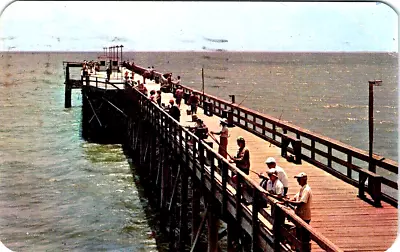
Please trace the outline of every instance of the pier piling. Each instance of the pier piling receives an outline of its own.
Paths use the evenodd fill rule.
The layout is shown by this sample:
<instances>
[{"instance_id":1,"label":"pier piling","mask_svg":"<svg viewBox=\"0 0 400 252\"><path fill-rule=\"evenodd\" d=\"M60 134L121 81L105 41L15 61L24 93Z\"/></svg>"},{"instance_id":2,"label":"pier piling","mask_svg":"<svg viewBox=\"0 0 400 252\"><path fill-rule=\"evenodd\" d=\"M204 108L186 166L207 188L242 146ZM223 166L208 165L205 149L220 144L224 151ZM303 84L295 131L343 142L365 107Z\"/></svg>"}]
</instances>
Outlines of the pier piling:
<instances>
[{"instance_id":1,"label":"pier piling","mask_svg":"<svg viewBox=\"0 0 400 252\"><path fill-rule=\"evenodd\" d=\"M70 82L70 76L69 65L67 64L66 68L65 85L65 108L70 108L71 106L71 100L72 90L72 86Z\"/></svg>"}]
</instances>

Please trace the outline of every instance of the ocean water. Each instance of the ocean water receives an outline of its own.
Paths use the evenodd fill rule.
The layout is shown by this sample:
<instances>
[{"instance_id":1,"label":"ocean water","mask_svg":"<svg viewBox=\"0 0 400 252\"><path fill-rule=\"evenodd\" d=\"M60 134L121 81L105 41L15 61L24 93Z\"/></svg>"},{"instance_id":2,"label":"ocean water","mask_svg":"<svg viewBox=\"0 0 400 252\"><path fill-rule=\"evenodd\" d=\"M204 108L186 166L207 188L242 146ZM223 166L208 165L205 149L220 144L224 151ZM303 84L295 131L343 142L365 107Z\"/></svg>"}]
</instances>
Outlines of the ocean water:
<instances>
[{"instance_id":1,"label":"ocean water","mask_svg":"<svg viewBox=\"0 0 400 252\"><path fill-rule=\"evenodd\" d=\"M6 246L15 251L157 251L156 244L149 225L146 200L140 197L140 190L134 182L135 178L120 145L102 145L85 142L80 136L81 118L81 97L80 90L73 90L73 108L64 109L64 86L63 59L68 60L69 56L51 55L47 54L3 55L1 62L0 93L0 228L0 239ZM74 59L79 59L80 55L76 54Z\"/></svg>"},{"instance_id":2,"label":"ocean water","mask_svg":"<svg viewBox=\"0 0 400 252\"><path fill-rule=\"evenodd\" d=\"M140 197L141 187L135 183L135 173L131 169L119 145L100 145L86 142L80 137L81 105L81 95L79 90L73 90L72 108L64 110L64 76L63 61L88 60L95 58L102 53L27 53L2 53L0 64L0 176L0 240L14 251L156 251L156 244L151 232L147 201ZM368 80L381 79L384 85L374 88L374 125L375 129L374 153L398 161L398 55L383 53L266 53L196 52L127 52L122 57L144 67L151 66L162 72L170 71L182 77L182 84L201 90L201 67L205 73L205 92L229 100L228 94L236 94L236 102L253 109L367 151L368 147Z\"/></svg>"},{"instance_id":3,"label":"ocean water","mask_svg":"<svg viewBox=\"0 0 400 252\"><path fill-rule=\"evenodd\" d=\"M162 72L172 72L174 76L181 75L183 84L201 90L202 80L200 68L204 68L205 92L230 101L229 95L236 95L236 103L240 103L244 106L291 123L358 148L368 151L368 112L369 80L379 79L383 81L382 86L374 87L374 153L398 161L398 55L387 53L248 53L208 52L184 53L165 52L161 53L127 53L123 59L132 60L145 67L153 66Z\"/></svg>"}]
</instances>

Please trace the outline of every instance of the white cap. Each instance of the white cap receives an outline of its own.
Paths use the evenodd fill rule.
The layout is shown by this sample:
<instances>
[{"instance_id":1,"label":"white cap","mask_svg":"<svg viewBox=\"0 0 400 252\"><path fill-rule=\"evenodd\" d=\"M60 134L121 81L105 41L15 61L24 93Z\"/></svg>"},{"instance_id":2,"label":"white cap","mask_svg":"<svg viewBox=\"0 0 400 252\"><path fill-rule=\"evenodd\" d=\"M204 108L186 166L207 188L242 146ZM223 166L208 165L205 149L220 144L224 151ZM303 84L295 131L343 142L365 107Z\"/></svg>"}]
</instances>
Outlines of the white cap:
<instances>
[{"instance_id":1,"label":"white cap","mask_svg":"<svg viewBox=\"0 0 400 252\"><path fill-rule=\"evenodd\" d=\"M276 163L275 159L273 157L269 157L265 162L266 164L271 163Z\"/></svg>"},{"instance_id":2,"label":"white cap","mask_svg":"<svg viewBox=\"0 0 400 252\"><path fill-rule=\"evenodd\" d=\"M307 174L304 172L302 172L293 177L296 178L300 178L307 177Z\"/></svg>"},{"instance_id":3,"label":"white cap","mask_svg":"<svg viewBox=\"0 0 400 252\"><path fill-rule=\"evenodd\" d=\"M267 175L273 175L277 177L277 173L276 169L272 168L273 169L269 169L267 173L269 174Z\"/></svg>"}]
</instances>

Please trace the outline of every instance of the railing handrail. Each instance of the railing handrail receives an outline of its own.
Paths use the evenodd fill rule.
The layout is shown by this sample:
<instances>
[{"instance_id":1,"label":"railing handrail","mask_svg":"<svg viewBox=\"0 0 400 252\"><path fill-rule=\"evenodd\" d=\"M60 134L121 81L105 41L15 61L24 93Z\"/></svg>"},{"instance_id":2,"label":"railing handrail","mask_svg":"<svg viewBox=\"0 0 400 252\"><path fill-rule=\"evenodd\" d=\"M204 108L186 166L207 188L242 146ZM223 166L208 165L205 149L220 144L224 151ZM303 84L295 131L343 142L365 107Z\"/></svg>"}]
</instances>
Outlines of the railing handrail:
<instances>
[{"instance_id":1,"label":"railing handrail","mask_svg":"<svg viewBox=\"0 0 400 252\"><path fill-rule=\"evenodd\" d=\"M244 179L243 183L244 182L254 190L257 190L263 198L272 204L276 207L280 208L285 214L285 215L290 217L295 225L304 227L310 234L311 240L315 241L319 246L325 250L330 251L343 251L340 249L320 233L313 229L310 225L306 223L293 212L280 205L276 203L277 201L272 197L266 195L267 192L254 181L249 178L245 173L228 162L228 160L223 157L212 148L206 144L203 140L201 140L195 135L178 122L159 106L152 102L151 102L149 98L137 90L135 88L134 91L139 96L141 100L146 102L146 106L152 106L155 111L174 123L174 126L171 127L171 124L159 125L159 127L169 126L170 131L172 127L177 127L178 131L189 135L193 140L193 146L197 143L202 146L203 150L213 153L214 157L218 160L222 161L226 167L237 175ZM180 144L186 140L182 135L179 135L179 140ZM175 129L174 132L178 132ZM213 180L216 180L215 176ZM158 122L159 124L163 122ZM179 141L175 139L176 142ZM160 116L157 118L161 118Z\"/></svg>"},{"instance_id":2,"label":"railing handrail","mask_svg":"<svg viewBox=\"0 0 400 252\"><path fill-rule=\"evenodd\" d=\"M256 119L264 121L282 129L284 131L288 131L298 136L298 138L301 136L332 149L339 151L347 155L358 159L365 162L369 162L369 156L367 152L357 148L325 136L312 132L311 131L292 124L244 107L240 106L236 104L206 93L204 95L198 90L180 84L184 90L184 92L195 92L200 95L200 106L202 101L207 99L210 101L218 102L220 110L224 104L225 109L231 108L231 112L235 110L239 113L233 114L238 120L238 122L233 122L237 125L248 131L255 132L251 128L239 123L239 118L240 119L245 119L240 115L241 113L249 115L253 117L253 122L250 123L264 130L268 128L257 124ZM398 163L392 160L384 158L381 155L373 154L374 164L378 167L394 173L398 175ZM355 165L347 160L336 158L342 161L341 165L357 172L361 170L367 170ZM398 191L397 180L391 180L383 177L382 183ZM396 205L398 200L392 197L387 194L383 193L385 200ZM270 141L281 144L274 139L274 141L263 133L263 137ZM274 135L278 136L283 135L275 129ZM348 179L352 181L353 185L358 182L350 177ZM310 157L305 157L311 160L315 160ZM329 167L333 170L339 172L332 167ZM215 110L215 105L214 108L214 113L218 114ZM319 151L323 152L325 151L319 150ZM350 182L345 180L344 180L346 182Z\"/></svg>"},{"instance_id":3,"label":"railing handrail","mask_svg":"<svg viewBox=\"0 0 400 252\"><path fill-rule=\"evenodd\" d=\"M344 149L355 155L361 154L360 157L362 156L361 160L367 161L369 158L369 153L366 151L352 146L331 138L322 135L300 127L295 125L288 122L283 121L273 117L248 108L243 107L212 95L204 93L204 95L206 98L215 100L221 103L241 111L246 112L251 115L256 116L261 119L261 118L282 128L289 130L294 133L300 133L301 135L306 137L311 136L312 138L320 140L320 143L328 142L333 146L339 148ZM383 156L375 154L373 154L376 164L380 163L385 164L398 168L398 164L396 161L386 158L382 161ZM201 91L180 84L183 88L187 90L196 92L202 96Z\"/></svg>"}]
</instances>

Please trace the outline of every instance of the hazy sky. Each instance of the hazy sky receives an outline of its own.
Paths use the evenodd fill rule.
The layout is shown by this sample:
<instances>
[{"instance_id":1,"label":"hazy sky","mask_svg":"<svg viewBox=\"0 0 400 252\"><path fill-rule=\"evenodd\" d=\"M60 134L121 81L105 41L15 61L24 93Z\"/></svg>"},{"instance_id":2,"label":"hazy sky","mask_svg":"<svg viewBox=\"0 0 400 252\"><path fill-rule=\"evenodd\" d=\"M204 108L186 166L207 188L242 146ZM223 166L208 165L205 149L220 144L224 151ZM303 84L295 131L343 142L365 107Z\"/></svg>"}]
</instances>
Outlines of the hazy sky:
<instances>
[{"instance_id":1,"label":"hazy sky","mask_svg":"<svg viewBox=\"0 0 400 252\"><path fill-rule=\"evenodd\" d=\"M104 46L123 44L124 50L147 51L192 50L196 51L221 49L236 51L398 51L398 17L395 11L385 4L353 2L349 3L315 3L260 2L111 2L15 2L5 9L0 18L0 50L9 51L77 51L101 51ZM207 39L222 39L228 42L213 42Z\"/></svg>"}]
</instances>

